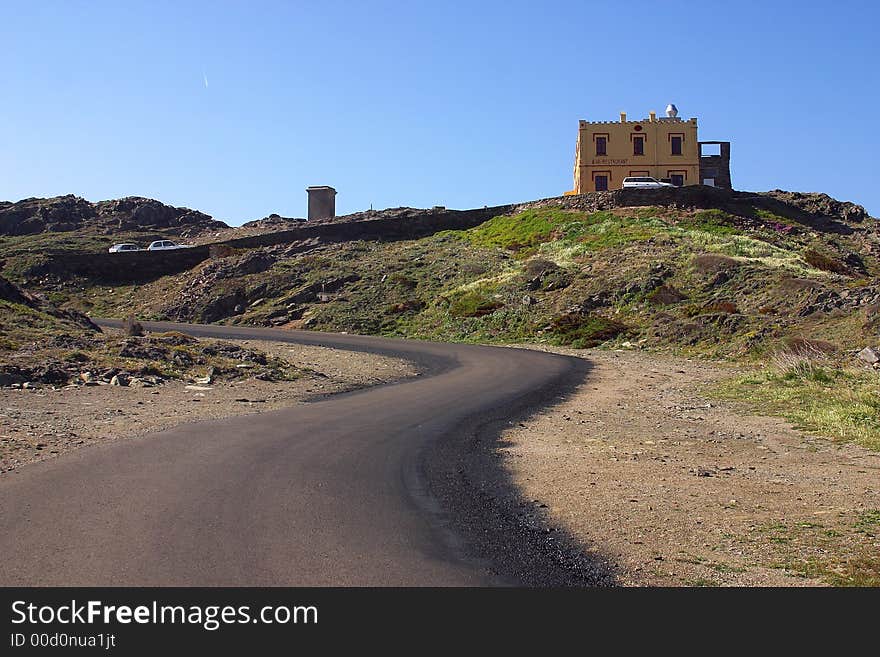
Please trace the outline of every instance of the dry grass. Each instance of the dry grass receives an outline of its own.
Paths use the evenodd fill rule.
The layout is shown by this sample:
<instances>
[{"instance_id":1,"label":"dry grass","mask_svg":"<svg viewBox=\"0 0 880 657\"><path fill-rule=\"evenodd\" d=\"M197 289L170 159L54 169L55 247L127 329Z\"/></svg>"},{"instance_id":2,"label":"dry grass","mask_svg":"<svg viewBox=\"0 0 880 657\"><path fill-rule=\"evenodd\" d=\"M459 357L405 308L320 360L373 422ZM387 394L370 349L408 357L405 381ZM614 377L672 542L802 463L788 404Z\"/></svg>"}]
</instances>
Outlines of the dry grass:
<instances>
[{"instance_id":1,"label":"dry grass","mask_svg":"<svg viewBox=\"0 0 880 657\"><path fill-rule=\"evenodd\" d=\"M793 349L788 349L776 352L771 359L772 367L776 370L776 374L784 379L801 379L824 382L828 382L832 380L826 371L829 364L828 355L810 343L802 342Z\"/></svg>"},{"instance_id":2,"label":"dry grass","mask_svg":"<svg viewBox=\"0 0 880 657\"><path fill-rule=\"evenodd\" d=\"M758 373L729 380L716 387L715 394L722 398L748 402L757 412L784 417L792 422L800 429L842 441L851 441L873 450L880 450L880 373L874 371L840 366L826 353L814 346L805 345L797 350L782 350L773 356L770 368Z\"/></svg>"}]
</instances>

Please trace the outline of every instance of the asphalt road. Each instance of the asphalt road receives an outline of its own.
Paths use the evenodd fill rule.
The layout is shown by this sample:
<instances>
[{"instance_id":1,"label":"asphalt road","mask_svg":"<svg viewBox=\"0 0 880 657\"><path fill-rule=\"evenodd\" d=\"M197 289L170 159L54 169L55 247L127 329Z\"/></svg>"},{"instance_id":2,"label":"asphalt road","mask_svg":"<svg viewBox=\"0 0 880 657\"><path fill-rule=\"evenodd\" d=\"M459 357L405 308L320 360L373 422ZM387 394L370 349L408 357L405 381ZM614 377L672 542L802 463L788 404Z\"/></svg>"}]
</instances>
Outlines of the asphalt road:
<instances>
[{"instance_id":1,"label":"asphalt road","mask_svg":"<svg viewBox=\"0 0 880 657\"><path fill-rule=\"evenodd\" d=\"M547 401L578 368L575 359L532 351L268 329L148 323L148 328L230 339L269 339L383 354L415 360L424 374L400 383L375 387L273 412L186 425L136 438L109 442L21 468L0 478L0 585L164 586L439 585L499 585L486 563L465 557L467 538L454 535L436 502L427 495L419 457L427 445L465 427L500 419Z\"/></svg>"}]
</instances>

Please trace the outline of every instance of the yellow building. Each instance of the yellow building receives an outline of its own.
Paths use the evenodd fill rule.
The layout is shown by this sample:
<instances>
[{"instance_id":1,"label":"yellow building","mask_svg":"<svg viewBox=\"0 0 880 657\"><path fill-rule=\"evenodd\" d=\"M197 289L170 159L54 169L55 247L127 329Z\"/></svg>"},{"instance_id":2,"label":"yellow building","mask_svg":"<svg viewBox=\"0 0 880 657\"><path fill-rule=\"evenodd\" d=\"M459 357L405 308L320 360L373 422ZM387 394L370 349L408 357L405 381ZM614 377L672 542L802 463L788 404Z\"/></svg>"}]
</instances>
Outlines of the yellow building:
<instances>
[{"instance_id":1,"label":"yellow building","mask_svg":"<svg viewBox=\"0 0 880 657\"><path fill-rule=\"evenodd\" d=\"M665 117L658 118L653 111L646 120L629 121L625 113L620 113L620 121L580 121L574 169L574 190L567 194L577 194L621 188L624 177L653 177L679 186L701 184L700 167L701 151L697 136L697 118L686 120L677 117L677 111L671 104Z\"/></svg>"}]
</instances>

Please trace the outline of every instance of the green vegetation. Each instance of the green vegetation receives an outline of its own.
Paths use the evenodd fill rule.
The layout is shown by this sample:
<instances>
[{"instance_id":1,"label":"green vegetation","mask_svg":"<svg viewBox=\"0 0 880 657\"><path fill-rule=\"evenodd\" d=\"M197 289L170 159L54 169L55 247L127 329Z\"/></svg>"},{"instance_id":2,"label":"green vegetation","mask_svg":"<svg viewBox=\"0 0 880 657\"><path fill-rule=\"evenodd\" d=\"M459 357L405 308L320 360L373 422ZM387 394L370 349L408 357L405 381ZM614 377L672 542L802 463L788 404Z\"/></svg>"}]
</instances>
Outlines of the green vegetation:
<instances>
[{"instance_id":1,"label":"green vegetation","mask_svg":"<svg viewBox=\"0 0 880 657\"><path fill-rule=\"evenodd\" d=\"M452 317L480 317L490 314L504 305L496 300L476 291L466 291L456 295L450 304L449 313Z\"/></svg>"},{"instance_id":2,"label":"green vegetation","mask_svg":"<svg viewBox=\"0 0 880 657\"><path fill-rule=\"evenodd\" d=\"M632 216L619 216L610 211L588 213L551 208L530 209L515 215L505 215L494 218L475 228L465 231L449 231L445 234L465 240L475 246L486 248L494 247L506 249L526 256L534 254L539 246L552 241L557 249L560 244L571 246L577 244L580 251L605 249L652 238L671 227L661 220L644 212L637 212Z\"/></svg>"},{"instance_id":3,"label":"green vegetation","mask_svg":"<svg viewBox=\"0 0 880 657\"><path fill-rule=\"evenodd\" d=\"M498 247L514 251L534 247L543 242L550 240L558 227L581 217L582 213L566 211L553 208L543 208L526 211L513 216L505 215L496 217L473 229L465 231L451 231L450 233L463 238L475 246L484 247Z\"/></svg>"},{"instance_id":4,"label":"green vegetation","mask_svg":"<svg viewBox=\"0 0 880 657\"><path fill-rule=\"evenodd\" d=\"M880 557L873 542L878 526L879 510L874 509L858 514L854 523L851 514L841 514L835 529L814 521L786 522L776 522L755 528L752 541L773 545L779 559L774 566L805 578L821 580L832 586L847 587L880 587ZM868 518L869 533L863 533L861 528L864 518ZM804 555L804 546L810 546L809 550Z\"/></svg>"},{"instance_id":5,"label":"green vegetation","mask_svg":"<svg viewBox=\"0 0 880 657\"><path fill-rule=\"evenodd\" d=\"M715 394L720 398L747 402L755 411L784 417L794 423L799 429L844 441L851 441L871 449L880 450L880 374L872 371L853 370L818 364L807 359L800 359L784 370L772 369L726 381L715 389Z\"/></svg>"},{"instance_id":6,"label":"green vegetation","mask_svg":"<svg viewBox=\"0 0 880 657\"><path fill-rule=\"evenodd\" d=\"M737 223L737 218L723 211L715 209L697 211L693 216L683 218L678 225L683 228L694 230L715 235L733 235L739 232L736 227Z\"/></svg>"}]
</instances>

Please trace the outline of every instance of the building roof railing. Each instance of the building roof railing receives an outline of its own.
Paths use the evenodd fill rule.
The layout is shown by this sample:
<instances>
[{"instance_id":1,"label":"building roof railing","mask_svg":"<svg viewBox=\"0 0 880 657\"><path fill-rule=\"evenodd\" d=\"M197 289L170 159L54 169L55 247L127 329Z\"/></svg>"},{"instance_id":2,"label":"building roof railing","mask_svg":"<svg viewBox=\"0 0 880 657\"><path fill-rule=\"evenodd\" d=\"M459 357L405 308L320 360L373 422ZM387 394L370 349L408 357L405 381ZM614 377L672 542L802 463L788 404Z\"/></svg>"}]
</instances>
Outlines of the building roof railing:
<instances>
[{"instance_id":1,"label":"building roof railing","mask_svg":"<svg viewBox=\"0 0 880 657\"><path fill-rule=\"evenodd\" d=\"M652 122L649 117L644 119L634 120L628 120L623 122L619 120L595 121L580 120L580 125L599 125L622 124L640 124ZM657 117L653 122L660 123L667 123L671 122L682 123L695 123L698 121L695 117L691 118L686 121L678 117L673 118L669 117Z\"/></svg>"}]
</instances>

